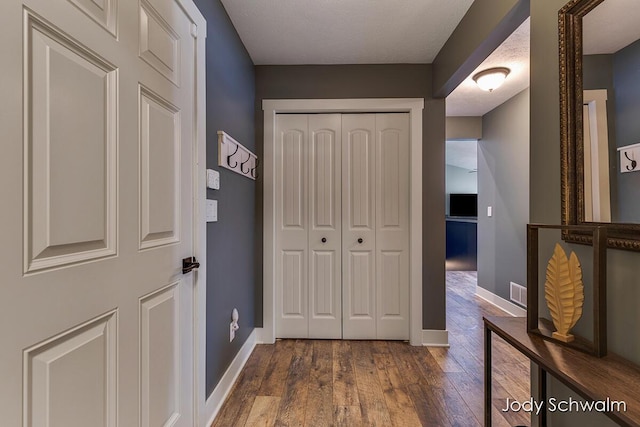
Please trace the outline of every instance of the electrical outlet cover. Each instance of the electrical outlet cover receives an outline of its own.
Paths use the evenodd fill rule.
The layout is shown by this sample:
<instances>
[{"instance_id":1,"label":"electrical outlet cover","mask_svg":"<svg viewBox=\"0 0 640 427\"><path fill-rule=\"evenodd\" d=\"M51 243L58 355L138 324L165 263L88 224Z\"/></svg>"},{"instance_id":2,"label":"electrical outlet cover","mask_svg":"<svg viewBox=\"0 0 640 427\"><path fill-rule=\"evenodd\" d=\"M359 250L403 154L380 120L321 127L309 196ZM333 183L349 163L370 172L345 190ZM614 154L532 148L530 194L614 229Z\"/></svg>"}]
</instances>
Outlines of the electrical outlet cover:
<instances>
[{"instance_id":1,"label":"electrical outlet cover","mask_svg":"<svg viewBox=\"0 0 640 427\"><path fill-rule=\"evenodd\" d=\"M206 202L206 221L209 222L217 222L218 218L218 211L217 200L213 200L207 199Z\"/></svg>"},{"instance_id":2,"label":"electrical outlet cover","mask_svg":"<svg viewBox=\"0 0 640 427\"><path fill-rule=\"evenodd\" d=\"M207 169L207 187L211 189L217 190L220 189L220 176L219 171L218 171L211 169Z\"/></svg>"}]
</instances>

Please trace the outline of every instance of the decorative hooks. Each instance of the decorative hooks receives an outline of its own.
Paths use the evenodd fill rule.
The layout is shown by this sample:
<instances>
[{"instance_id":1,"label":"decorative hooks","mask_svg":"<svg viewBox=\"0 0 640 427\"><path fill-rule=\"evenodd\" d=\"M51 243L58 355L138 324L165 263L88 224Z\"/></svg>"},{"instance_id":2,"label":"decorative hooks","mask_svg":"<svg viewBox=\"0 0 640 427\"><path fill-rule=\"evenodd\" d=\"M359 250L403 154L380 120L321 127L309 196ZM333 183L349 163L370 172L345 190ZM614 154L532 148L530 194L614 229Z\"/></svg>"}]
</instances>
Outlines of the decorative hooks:
<instances>
[{"instance_id":1,"label":"decorative hooks","mask_svg":"<svg viewBox=\"0 0 640 427\"><path fill-rule=\"evenodd\" d=\"M259 159L256 158L254 165L254 166L251 170L251 176L255 179L257 179L258 176L257 169L259 165L260 164Z\"/></svg>"},{"instance_id":2,"label":"decorative hooks","mask_svg":"<svg viewBox=\"0 0 640 427\"><path fill-rule=\"evenodd\" d=\"M250 153L247 158L247 160L243 161L240 166L240 171L241 169L242 174L246 175L250 173L251 172L251 168L249 167L245 172L244 167L244 165L248 163L252 158L252 157Z\"/></svg>"},{"instance_id":3,"label":"decorative hooks","mask_svg":"<svg viewBox=\"0 0 640 427\"><path fill-rule=\"evenodd\" d=\"M232 154L227 156L227 164L231 169L235 168L238 164L238 162L235 162L235 165L231 165L231 159L239 150L239 145L236 145L236 149L235 150Z\"/></svg>"},{"instance_id":4,"label":"decorative hooks","mask_svg":"<svg viewBox=\"0 0 640 427\"><path fill-rule=\"evenodd\" d=\"M222 131L218 131L218 165L254 180L256 179L256 169L258 162L257 156L229 135Z\"/></svg>"},{"instance_id":5,"label":"decorative hooks","mask_svg":"<svg viewBox=\"0 0 640 427\"><path fill-rule=\"evenodd\" d=\"M637 161L629 157L627 150L626 152L625 150L624 154L627 159L631 162L631 164L626 166L626 169L629 171L635 170L637 166Z\"/></svg>"},{"instance_id":6,"label":"decorative hooks","mask_svg":"<svg viewBox=\"0 0 640 427\"><path fill-rule=\"evenodd\" d=\"M620 172L623 173L635 172L640 171L638 163L638 159L640 159L640 142L635 144L629 145L618 148L620 164Z\"/></svg>"}]
</instances>

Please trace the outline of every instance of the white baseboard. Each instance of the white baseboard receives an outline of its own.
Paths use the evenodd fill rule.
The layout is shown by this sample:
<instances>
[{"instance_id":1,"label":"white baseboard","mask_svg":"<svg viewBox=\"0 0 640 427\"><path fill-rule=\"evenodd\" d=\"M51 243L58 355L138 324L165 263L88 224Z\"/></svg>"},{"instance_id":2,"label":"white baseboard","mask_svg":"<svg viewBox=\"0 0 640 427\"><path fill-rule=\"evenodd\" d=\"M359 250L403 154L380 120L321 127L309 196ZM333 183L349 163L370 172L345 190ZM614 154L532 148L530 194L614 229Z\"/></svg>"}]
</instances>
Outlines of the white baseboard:
<instances>
[{"instance_id":1,"label":"white baseboard","mask_svg":"<svg viewBox=\"0 0 640 427\"><path fill-rule=\"evenodd\" d=\"M214 420L221 408L253 350L257 342L256 337L256 330L254 329L245 342L211 394L206 400L205 411L205 415L204 419L208 419L206 426L211 426Z\"/></svg>"},{"instance_id":2,"label":"white baseboard","mask_svg":"<svg viewBox=\"0 0 640 427\"><path fill-rule=\"evenodd\" d=\"M506 312L512 316L517 317L526 317L526 310L511 302L485 289L480 286L476 286L476 295Z\"/></svg>"},{"instance_id":3,"label":"white baseboard","mask_svg":"<svg viewBox=\"0 0 640 427\"><path fill-rule=\"evenodd\" d=\"M422 346L439 347L449 347L448 332L447 330L422 330Z\"/></svg>"}]
</instances>

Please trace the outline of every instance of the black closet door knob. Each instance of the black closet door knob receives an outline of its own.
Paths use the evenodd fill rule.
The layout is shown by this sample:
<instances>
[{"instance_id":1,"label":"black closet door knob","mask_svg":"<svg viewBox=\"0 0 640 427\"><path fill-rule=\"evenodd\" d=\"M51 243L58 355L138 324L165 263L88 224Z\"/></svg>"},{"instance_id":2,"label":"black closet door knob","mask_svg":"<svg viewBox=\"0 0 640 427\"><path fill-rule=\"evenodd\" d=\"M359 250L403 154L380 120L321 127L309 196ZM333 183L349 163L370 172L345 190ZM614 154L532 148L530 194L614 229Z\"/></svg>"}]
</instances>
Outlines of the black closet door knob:
<instances>
[{"instance_id":1,"label":"black closet door knob","mask_svg":"<svg viewBox=\"0 0 640 427\"><path fill-rule=\"evenodd\" d=\"M328 240L324 237L321 239L322 243L326 243L327 241Z\"/></svg>"},{"instance_id":2,"label":"black closet door knob","mask_svg":"<svg viewBox=\"0 0 640 427\"><path fill-rule=\"evenodd\" d=\"M358 240L357 240L359 244L362 244L363 243L363 239L362 238L358 238Z\"/></svg>"}]
</instances>

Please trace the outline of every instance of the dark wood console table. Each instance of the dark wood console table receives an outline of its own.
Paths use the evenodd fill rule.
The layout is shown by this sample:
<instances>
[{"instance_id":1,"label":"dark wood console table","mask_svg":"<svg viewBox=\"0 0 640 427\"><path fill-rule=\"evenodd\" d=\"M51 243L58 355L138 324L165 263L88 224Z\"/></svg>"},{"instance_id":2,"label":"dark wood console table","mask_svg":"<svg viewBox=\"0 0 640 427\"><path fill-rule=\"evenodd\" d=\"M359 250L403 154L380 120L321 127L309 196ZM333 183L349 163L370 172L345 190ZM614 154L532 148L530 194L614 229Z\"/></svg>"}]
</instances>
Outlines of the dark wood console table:
<instances>
[{"instance_id":1,"label":"dark wood console table","mask_svg":"<svg viewBox=\"0 0 640 427\"><path fill-rule=\"evenodd\" d=\"M485 330L484 355L485 397L484 404L485 426L491 427L491 333L493 332L522 353L538 366L538 395L533 397L539 402L547 402L546 389L547 374L551 375L584 398L591 401L604 401L608 398L612 401L626 402L626 412L604 412L608 417L623 426L640 426L640 368L627 360L613 354L598 358L574 349L550 341L526 332L526 318L508 317L483 317ZM547 404L540 416L540 425L546 426Z\"/></svg>"}]
</instances>

